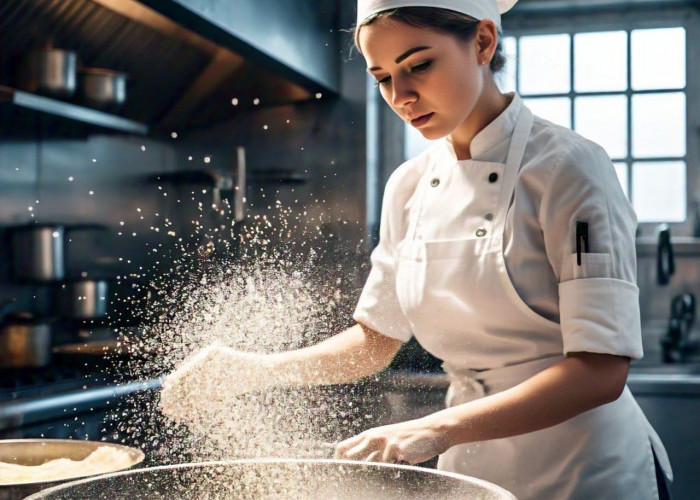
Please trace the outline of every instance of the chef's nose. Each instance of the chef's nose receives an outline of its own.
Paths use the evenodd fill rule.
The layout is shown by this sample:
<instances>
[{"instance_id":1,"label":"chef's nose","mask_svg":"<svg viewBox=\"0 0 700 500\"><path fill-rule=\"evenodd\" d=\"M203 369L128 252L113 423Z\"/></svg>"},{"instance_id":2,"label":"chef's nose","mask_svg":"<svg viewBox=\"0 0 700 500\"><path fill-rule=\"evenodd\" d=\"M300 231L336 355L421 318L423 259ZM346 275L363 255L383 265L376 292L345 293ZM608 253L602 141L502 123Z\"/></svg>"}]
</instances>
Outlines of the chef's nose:
<instances>
[{"instance_id":1,"label":"chef's nose","mask_svg":"<svg viewBox=\"0 0 700 500\"><path fill-rule=\"evenodd\" d=\"M399 107L411 104L416 101L418 96L414 89L406 82L396 78L392 80L392 104L397 107Z\"/></svg>"}]
</instances>

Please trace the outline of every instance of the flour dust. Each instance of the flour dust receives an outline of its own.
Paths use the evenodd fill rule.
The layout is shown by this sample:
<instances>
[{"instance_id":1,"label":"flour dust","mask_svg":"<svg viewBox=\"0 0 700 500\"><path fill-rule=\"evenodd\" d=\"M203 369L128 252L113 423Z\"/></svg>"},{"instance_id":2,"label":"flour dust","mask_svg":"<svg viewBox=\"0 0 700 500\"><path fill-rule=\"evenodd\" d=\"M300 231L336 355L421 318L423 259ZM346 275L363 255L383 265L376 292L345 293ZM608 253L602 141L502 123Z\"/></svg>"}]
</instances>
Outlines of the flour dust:
<instances>
[{"instance_id":1,"label":"flour dust","mask_svg":"<svg viewBox=\"0 0 700 500\"><path fill-rule=\"evenodd\" d=\"M125 298L121 308L131 315L138 315L143 326L120 339L125 356L113 356L111 371L125 380L149 380L167 375L193 353L215 341L242 351L277 352L311 345L350 326L351 316L366 269L361 251L344 249L328 227L318 224L304 212L297 213L277 203L272 215L252 217L244 223L219 224L212 229L195 220L193 239L177 239L171 249L162 244L153 248L154 270L127 278L134 293ZM367 428L378 418L377 405L361 383L332 387L280 389L227 398L228 408L213 404L189 409L193 415L183 426L160 414L158 391L142 391L120 403L104 426L109 440L139 447L147 454L146 465L155 465L234 458L330 458L333 449L326 444L347 437ZM228 375L222 370L223 387Z\"/></svg>"}]
</instances>

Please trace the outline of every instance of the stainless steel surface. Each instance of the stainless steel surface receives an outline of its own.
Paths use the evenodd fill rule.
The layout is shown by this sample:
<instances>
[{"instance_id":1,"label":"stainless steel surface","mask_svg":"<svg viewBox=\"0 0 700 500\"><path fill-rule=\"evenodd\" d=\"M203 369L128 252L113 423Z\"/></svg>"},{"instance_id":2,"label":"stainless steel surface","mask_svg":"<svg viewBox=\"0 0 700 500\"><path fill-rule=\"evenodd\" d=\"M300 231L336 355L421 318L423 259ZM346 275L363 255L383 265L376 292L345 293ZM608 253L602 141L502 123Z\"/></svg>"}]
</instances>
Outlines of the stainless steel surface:
<instances>
[{"instance_id":1,"label":"stainless steel surface","mask_svg":"<svg viewBox=\"0 0 700 500\"><path fill-rule=\"evenodd\" d=\"M21 108L36 111L40 113L56 116L88 124L135 134L144 135L148 133L148 126L141 123L108 113L37 95L20 91L0 85L0 101L10 102Z\"/></svg>"},{"instance_id":2,"label":"stainless steel surface","mask_svg":"<svg viewBox=\"0 0 700 500\"><path fill-rule=\"evenodd\" d=\"M86 103L90 105L102 107L116 107L121 106L126 102L127 94L127 75L124 73L101 68L82 68L79 72L79 92L82 100Z\"/></svg>"},{"instance_id":3,"label":"stainless steel surface","mask_svg":"<svg viewBox=\"0 0 700 500\"><path fill-rule=\"evenodd\" d=\"M241 109L253 109L253 99L258 98L266 105L297 102L313 99L315 92L330 93L338 89L326 86L330 80L337 80L337 37L333 25L336 2L321 6L312 0L305 0L304 21L301 25L288 15L280 14L274 27L268 24L252 31L253 40L233 32L221 15L212 20L176 2L142 2L131 0L34 0L4 0L0 5L0 68L10 68L25 50L28 36L40 43L52 42L76 50L83 65L113 69L129 74L129 97L120 113L132 120L152 125L159 124L170 130L239 116ZM270 48L271 41L285 46L288 54L301 61L280 60ZM281 11L300 17L299 7L285 2L277 2ZM277 35L286 26L285 31L296 31L295 43L291 45ZM309 76L309 68L319 68L330 78L316 79ZM255 4L253 11L267 18L273 10ZM238 20L241 16L236 10L250 11L237 3L233 14ZM239 97L240 107L230 106L232 97Z\"/></svg>"},{"instance_id":4,"label":"stainless steel surface","mask_svg":"<svg viewBox=\"0 0 700 500\"><path fill-rule=\"evenodd\" d=\"M67 98L72 97L76 89L77 55L74 51L48 47L30 50L23 57L17 69L16 81L19 88L30 92L37 92Z\"/></svg>"},{"instance_id":5,"label":"stainless steel surface","mask_svg":"<svg viewBox=\"0 0 700 500\"><path fill-rule=\"evenodd\" d=\"M306 85L315 85L319 91L338 91L340 84L336 68L339 49L338 39L330 28L337 19L340 2L320 2L316 0L258 0L254 2L223 2L216 0L178 0L174 2L163 2L159 0L140 0L145 4L184 24L187 19L185 16L195 14L202 21L211 22L221 29L219 33L209 32L212 36L241 55L253 59L263 68L273 70L279 68L290 80ZM178 9L176 3L185 8ZM289 40L295 40L290 45Z\"/></svg>"},{"instance_id":6,"label":"stainless steel surface","mask_svg":"<svg viewBox=\"0 0 700 500\"><path fill-rule=\"evenodd\" d=\"M471 499L490 500L514 500L514 496L500 487L484 481L466 476L410 466L327 460L240 460L176 465L133 470L70 483L51 488L31 496L26 500L47 499L72 499L81 498L118 500L123 499L133 500L157 498L266 499L336 499L431 500Z\"/></svg>"},{"instance_id":7,"label":"stainless steel surface","mask_svg":"<svg viewBox=\"0 0 700 500\"><path fill-rule=\"evenodd\" d=\"M19 400L0 403L0 430L8 429L31 424L81 412L94 410L104 406L106 401L113 401L118 398L142 391L160 388L161 380L147 380L112 386L90 388L54 394L48 397Z\"/></svg>"},{"instance_id":8,"label":"stainless steel surface","mask_svg":"<svg viewBox=\"0 0 700 500\"><path fill-rule=\"evenodd\" d=\"M30 225L12 228L10 232L12 255L12 265L14 277L17 281L48 282L62 280L65 274L64 263L64 227L60 225Z\"/></svg>"},{"instance_id":9,"label":"stainless steel surface","mask_svg":"<svg viewBox=\"0 0 700 500\"><path fill-rule=\"evenodd\" d=\"M0 368L33 368L47 366L51 361L51 348L52 334L51 325L47 323L21 322L10 321L0 324Z\"/></svg>"},{"instance_id":10,"label":"stainless steel surface","mask_svg":"<svg viewBox=\"0 0 700 500\"><path fill-rule=\"evenodd\" d=\"M61 317L71 319L95 319L104 317L107 312L109 300L109 283L105 280L81 280L66 283L61 290L60 310L57 312Z\"/></svg>"},{"instance_id":11,"label":"stainless steel surface","mask_svg":"<svg viewBox=\"0 0 700 500\"><path fill-rule=\"evenodd\" d=\"M76 461L83 460L94 451L100 447L106 447L127 452L130 459L128 467L132 467L142 462L145 455L139 450L121 445L104 442L92 441L48 439L14 439L12 440L0 440L0 462L29 466L40 465L52 460L64 458ZM0 477L0 500L18 500L43 489L75 479L88 476L93 474L78 472L69 478L55 481L49 481L6 483ZM105 464L104 470L98 473L116 472L126 467L120 466L116 467Z\"/></svg>"}]
</instances>

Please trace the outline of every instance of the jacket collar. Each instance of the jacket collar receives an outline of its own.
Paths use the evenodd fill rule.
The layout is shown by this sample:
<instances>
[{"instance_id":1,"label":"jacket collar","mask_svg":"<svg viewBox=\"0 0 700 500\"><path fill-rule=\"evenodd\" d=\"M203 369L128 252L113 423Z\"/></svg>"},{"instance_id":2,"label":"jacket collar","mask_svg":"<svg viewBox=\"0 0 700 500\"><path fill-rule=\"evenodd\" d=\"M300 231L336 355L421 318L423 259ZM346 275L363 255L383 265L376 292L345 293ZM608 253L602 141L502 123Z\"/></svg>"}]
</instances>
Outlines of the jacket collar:
<instances>
[{"instance_id":1,"label":"jacket collar","mask_svg":"<svg viewBox=\"0 0 700 500\"><path fill-rule=\"evenodd\" d=\"M504 163L506 158L510 141L518 116L523 105L522 100L518 94L514 93L511 101L507 108L489 124L473 137L470 148L472 160ZM444 140L452 157L455 157L454 148L446 137Z\"/></svg>"}]
</instances>

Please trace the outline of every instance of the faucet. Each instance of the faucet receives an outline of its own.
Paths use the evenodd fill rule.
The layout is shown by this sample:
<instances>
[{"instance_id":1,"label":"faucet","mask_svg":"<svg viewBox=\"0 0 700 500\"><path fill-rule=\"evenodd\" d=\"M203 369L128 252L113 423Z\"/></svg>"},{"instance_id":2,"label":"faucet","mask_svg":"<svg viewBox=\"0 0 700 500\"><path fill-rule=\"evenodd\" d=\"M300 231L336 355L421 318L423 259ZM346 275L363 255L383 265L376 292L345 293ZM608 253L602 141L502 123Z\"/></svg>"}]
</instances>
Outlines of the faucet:
<instances>
[{"instance_id":1,"label":"faucet","mask_svg":"<svg viewBox=\"0 0 700 500\"><path fill-rule=\"evenodd\" d=\"M660 341L662 350L663 362L668 363L683 362L687 361L687 356L698 350L700 343L697 339L691 338L692 327L695 321L696 303L695 296L691 293L684 293L673 298L671 305L671 317L666 335Z\"/></svg>"}]
</instances>

